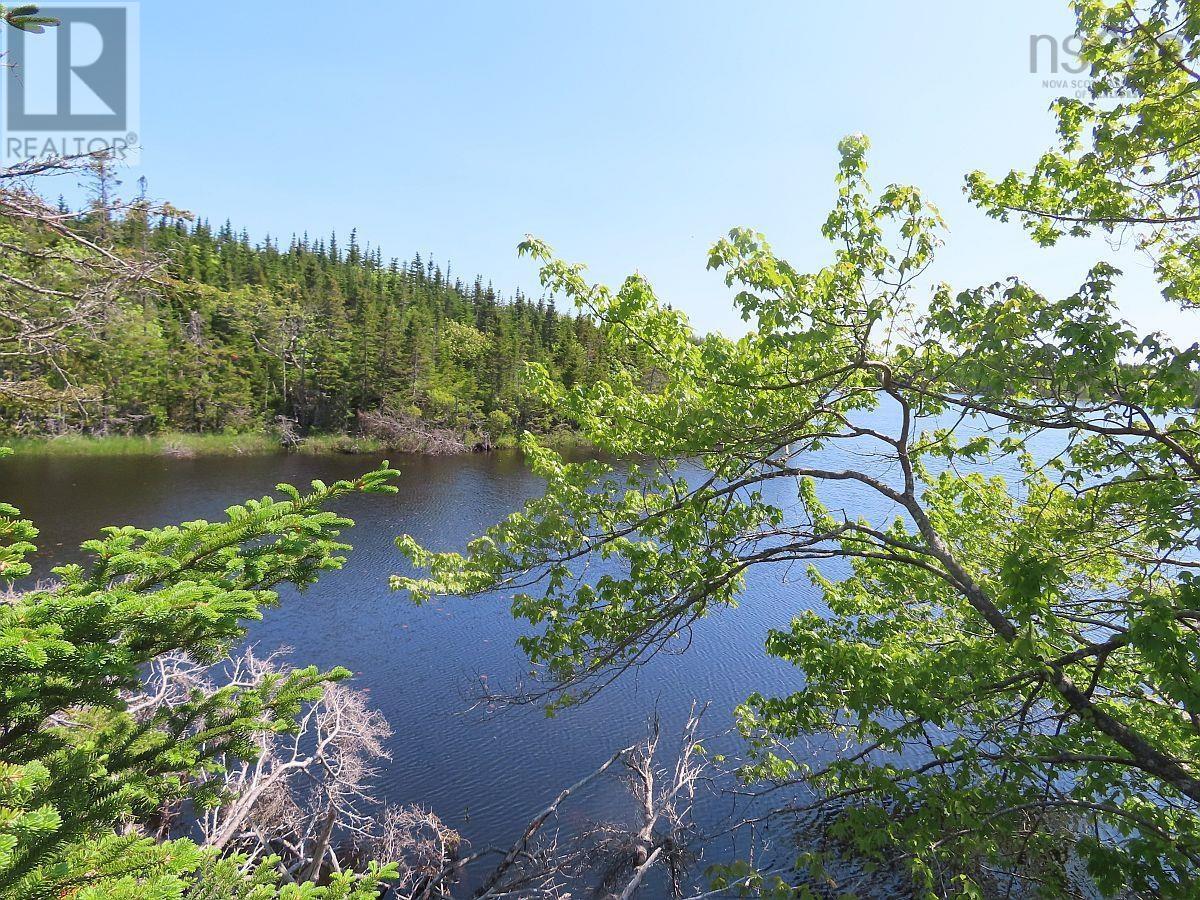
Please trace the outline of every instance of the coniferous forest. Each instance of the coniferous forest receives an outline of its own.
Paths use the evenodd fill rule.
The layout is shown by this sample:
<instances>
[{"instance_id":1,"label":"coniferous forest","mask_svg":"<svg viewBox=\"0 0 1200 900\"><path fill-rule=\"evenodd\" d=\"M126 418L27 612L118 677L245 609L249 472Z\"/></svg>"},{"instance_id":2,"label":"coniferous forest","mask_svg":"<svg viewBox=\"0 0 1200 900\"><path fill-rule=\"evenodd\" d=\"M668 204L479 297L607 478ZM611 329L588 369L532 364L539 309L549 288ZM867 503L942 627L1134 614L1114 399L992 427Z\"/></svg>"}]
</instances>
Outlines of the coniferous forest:
<instances>
[{"instance_id":1,"label":"coniferous forest","mask_svg":"<svg viewBox=\"0 0 1200 900\"><path fill-rule=\"evenodd\" d=\"M200 433L273 431L289 441L305 434L372 434L396 445L427 449L491 446L524 430L548 433L568 426L521 388L526 364L539 362L565 387L591 380L604 360L597 330L588 318L558 311L552 298L533 300L519 292L505 298L479 276L466 278L419 252L407 261L390 258L352 232L344 238L293 237L284 245L268 236L256 243L228 222L217 228L167 207L115 201L112 167L103 158L89 166L92 200L77 216L60 200L58 209L74 230L123 255L147 260L155 272L107 307L102 319L62 337L52 351L8 357L2 363L4 380L28 386L0 399L0 428L11 434L148 434L168 430ZM6 218L0 225L10 242L54 244L59 238L52 229ZM36 269L39 261L26 256L12 264Z\"/></svg>"}]
</instances>

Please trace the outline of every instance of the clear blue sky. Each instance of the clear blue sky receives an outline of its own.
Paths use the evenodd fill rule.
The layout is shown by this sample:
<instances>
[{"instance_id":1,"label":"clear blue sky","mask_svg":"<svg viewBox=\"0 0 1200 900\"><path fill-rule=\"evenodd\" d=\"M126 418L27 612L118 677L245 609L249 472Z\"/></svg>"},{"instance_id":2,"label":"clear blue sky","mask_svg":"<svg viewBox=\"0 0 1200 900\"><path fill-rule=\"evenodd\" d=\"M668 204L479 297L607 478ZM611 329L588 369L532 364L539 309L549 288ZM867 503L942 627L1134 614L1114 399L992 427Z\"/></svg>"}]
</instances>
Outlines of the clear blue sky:
<instances>
[{"instance_id":1,"label":"clear blue sky","mask_svg":"<svg viewBox=\"0 0 1200 900\"><path fill-rule=\"evenodd\" d=\"M935 275L963 288L1020 272L1049 293L1069 291L1105 247L1074 242L1052 251L1035 249L1016 226L993 223L962 199L962 176L976 167L995 173L1031 163L1054 135L1047 105L1054 95L1028 67L1030 33L1069 34L1073 26L1064 0L790 3L784 2L411 2L312 3L145 0L142 5L142 165L153 195L219 221L228 217L255 237L358 228L361 238L400 258L430 251L465 276L481 273L505 293L518 286L537 294L535 270L514 251L526 231L545 238L566 258L588 262L594 278L614 282L638 268L702 330L741 331L720 278L704 269L707 246L734 224L761 229L794 264L814 268L827 258L817 231L831 200L837 140L860 130L873 139L873 182L905 181L921 186L946 215L952 230ZM1160 302L1140 260L1126 254L1122 309L1140 327L1169 329L1179 341L1200 335L1195 322Z\"/></svg>"}]
</instances>

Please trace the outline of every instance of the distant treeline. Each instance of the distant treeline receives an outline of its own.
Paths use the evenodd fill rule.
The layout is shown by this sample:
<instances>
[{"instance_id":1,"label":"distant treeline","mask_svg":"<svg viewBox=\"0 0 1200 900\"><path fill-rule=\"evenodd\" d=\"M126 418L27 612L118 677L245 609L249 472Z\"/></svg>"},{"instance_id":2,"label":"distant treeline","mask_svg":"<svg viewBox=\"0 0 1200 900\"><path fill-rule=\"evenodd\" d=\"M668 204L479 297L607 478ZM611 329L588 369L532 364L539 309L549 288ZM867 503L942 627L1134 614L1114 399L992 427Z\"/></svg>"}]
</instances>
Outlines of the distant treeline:
<instances>
[{"instance_id":1,"label":"distant treeline","mask_svg":"<svg viewBox=\"0 0 1200 900\"><path fill-rule=\"evenodd\" d=\"M557 311L552 300L531 301L519 292L506 299L478 277L467 280L419 253L407 262L384 258L380 249L361 245L356 230L344 239L295 237L285 246L268 237L257 243L227 222L216 230L206 221L146 212L135 205L119 218L88 212L72 223L96 235L96 244L167 260L161 274L109 306L102 320L63 335L66 352L3 360L4 377L13 382L47 384L46 400L0 404L0 427L12 433L143 433L169 429L203 432L281 427L301 432L355 432L365 412L492 441L525 428L544 432L562 426L521 390L525 364L538 361L566 385L592 379L603 364L600 334L591 320ZM0 242L55 244L54 233L35 234L16 222L0 221ZM19 279L39 263L5 254L1 264Z\"/></svg>"}]
</instances>

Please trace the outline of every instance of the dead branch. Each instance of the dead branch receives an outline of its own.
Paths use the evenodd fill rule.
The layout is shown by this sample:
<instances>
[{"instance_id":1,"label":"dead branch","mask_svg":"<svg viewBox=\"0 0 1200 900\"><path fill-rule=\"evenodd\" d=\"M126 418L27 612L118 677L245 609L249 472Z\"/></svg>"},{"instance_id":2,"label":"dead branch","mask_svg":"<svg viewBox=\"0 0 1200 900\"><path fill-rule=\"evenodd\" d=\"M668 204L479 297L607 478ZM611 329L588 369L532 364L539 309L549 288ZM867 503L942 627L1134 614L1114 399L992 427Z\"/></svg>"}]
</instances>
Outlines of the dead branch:
<instances>
[{"instance_id":1,"label":"dead branch","mask_svg":"<svg viewBox=\"0 0 1200 900\"><path fill-rule=\"evenodd\" d=\"M460 435L452 430L431 424L414 415L387 409L375 411L359 411L358 416L359 429L366 436L377 438L391 448L403 451L439 455L452 455L466 452L468 448Z\"/></svg>"},{"instance_id":2,"label":"dead branch","mask_svg":"<svg viewBox=\"0 0 1200 900\"><path fill-rule=\"evenodd\" d=\"M652 721L648 739L625 757L627 788L639 809L639 826L635 832L610 824L600 826L591 834L598 856L607 861L600 882L608 898L628 900L636 895L647 874L660 862L664 867L674 897L682 896L682 885L691 856L690 849L696 838L691 817L697 783L707 767L696 733L706 707L698 710L694 705L684 727L681 747L669 769L658 762L661 732L657 717Z\"/></svg>"},{"instance_id":3,"label":"dead branch","mask_svg":"<svg viewBox=\"0 0 1200 900\"><path fill-rule=\"evenodd\" d=\"M86 216L49 205L36 188L36 176L93 171L110 164L103 154L80 155L28 161L0 170L0 224L17 231L17 239L0 241L0 261L5 271L0 279L0 399L25 407L66 400L76 405L94 399L84 387L69 383L59 362L69 353L73 336L98 334L115 315L122 299L147 282L162 284L160 274L166 261L150 253L120 251L107 240L104 227L95 235ZM123 215L147 216L162 211L143 201L125 203L106 194L103 208L94 208L89 214L102 223Z\"/></svg>"},{"instance_id":4,"label":"dead branch","mask_svg":"<svg viewBox=\"0 0 1200 900\"><path fill-rule=\"evenodd\" d=\"M397 863L399 875L390 892L399 900L449 900L468 867L492 855L501 857L472 894L477 898L568 898L573 884L594 882L607 900L633 900L653 871L661 870L674 896L681 897L696 837L690 816L698 782L707 767L696 735L704 710L693 708L684 727L680 749L671 761L663 761L659 721L653 720L646 740L615 752L598 767L562 791L531 820L508 851L487 847L463 856L463 838L428 809L413 805L385 806L370 792L379 761L389 758L384 743L392 731L379 713L366 705L364 694L333 682L301 713L295 733L260 733L254 758L244 760L230 753L218 754L219 769L200 778L214 780L222 798L217 806L198 812L193 827L204 845L258 859L279 855L283 872L296 881L318 881L330 872L372 861ZM202 665L182 655L162 656L151 665L140 691L127 699L129 712L140 721L229 685L251 689L287 673L283 650L261 658L251 649L218 665ZM638 809L635 827L605 824L568 837L546 827L563 805L615 770ZM167 837L172 829L171 816L164 810L157 831Z\"/></svg>"},{"instance_id":5,"label":"dead branch","mask_svg":"<svg viewBox=\"0 0 1200 900\"><path fill-rule=\"evenodd\" d=\"M635 749L631 746L616 752L597 769L561 792L552 803L540 812L528 825L521 837L505 855L502 861L485 881L476 894L478 898L498 896L496 890L504 877L521 855L527 853L532 838L542 827L548 819L556 813L560 805L571 795L578 792L605 773L612 765Z\"/></svg>"}]
</instances>

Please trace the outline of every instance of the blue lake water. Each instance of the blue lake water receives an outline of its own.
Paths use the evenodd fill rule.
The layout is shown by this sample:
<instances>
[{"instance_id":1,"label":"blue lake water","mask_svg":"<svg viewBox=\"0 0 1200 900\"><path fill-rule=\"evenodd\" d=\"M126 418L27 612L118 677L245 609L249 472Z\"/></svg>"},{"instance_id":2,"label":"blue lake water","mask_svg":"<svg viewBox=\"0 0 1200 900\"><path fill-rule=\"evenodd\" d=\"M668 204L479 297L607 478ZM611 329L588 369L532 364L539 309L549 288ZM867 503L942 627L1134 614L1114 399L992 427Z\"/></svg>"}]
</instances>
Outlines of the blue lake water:
<instances>
[{"instance_id":1,"label":"blue lake water","mask_svg":"<svg viewBox=\"0 0 1200 900\"><path fill-rule=\"evenodd\" d=\"M250 640L265 652L285 645L294 664L345 665L395 729L378 791L387 801L427 805L475 845L507 845L557 792L589 772L615 750L644 736L648 719L656 710L668 735L680 728L693 702L710 704L703 728L713 749L737 755L741 743L730 733L733 708L752 691L787 693L802 683L797 670L763 653L766 631L806 609L820 609L820 598L801 570L778 566L752 571L741 604L698 623L686 652L662 654L582 706L549 718L532 706L490 714L472 707L483 687L510 688L529 668L514 642L523 628L509 616L509 596L440 600L419 607L388 588L388 575L407 570L392 541L404 532L437 549L461 549L467 541L541 489L516 452L455 457L392 457L401 474L398 495L351 498L339 507L358 524L345 535L354 548L346 565L303 593L285 589L281 606L250 628ZM11 458L0 465L0 496L16 505L42 529L35 566L43 576L51 564L79 558L77 546L107 524L159 525L196 518L217 518L230 503L269 492L275 483L351 477L378 464L377 457L279 455L227 458ZM563 808L561 821L568 830L592 821L627 815L631 808L616 779L606 781ZM895 515L876 498L846 487L833 501L852 514ZM726 797L699 805L698 816L711 829L737 811ZM775 503L794 504L794 487L780 484ZM887 463L864 456L855 463L884 472Z\"/></svg>"}]
</instances>

